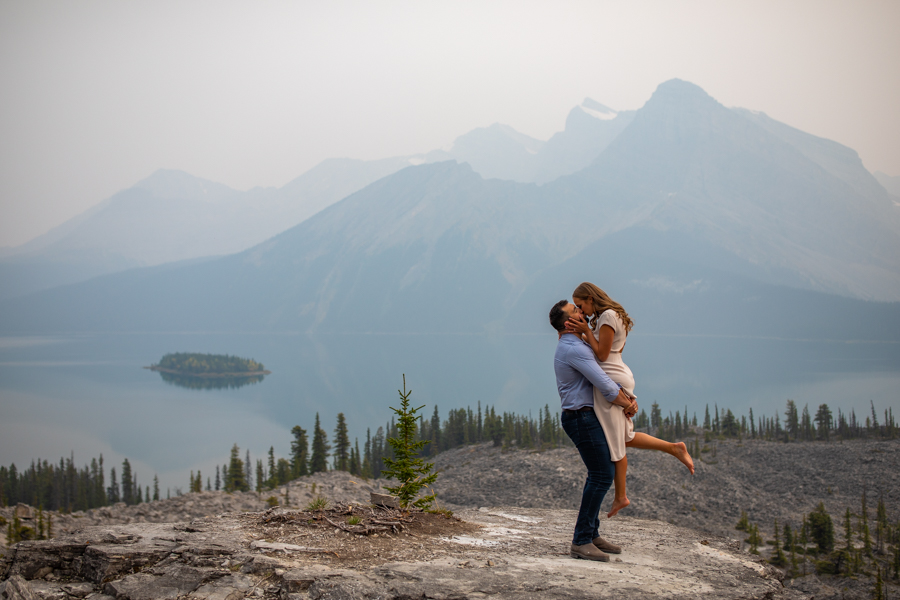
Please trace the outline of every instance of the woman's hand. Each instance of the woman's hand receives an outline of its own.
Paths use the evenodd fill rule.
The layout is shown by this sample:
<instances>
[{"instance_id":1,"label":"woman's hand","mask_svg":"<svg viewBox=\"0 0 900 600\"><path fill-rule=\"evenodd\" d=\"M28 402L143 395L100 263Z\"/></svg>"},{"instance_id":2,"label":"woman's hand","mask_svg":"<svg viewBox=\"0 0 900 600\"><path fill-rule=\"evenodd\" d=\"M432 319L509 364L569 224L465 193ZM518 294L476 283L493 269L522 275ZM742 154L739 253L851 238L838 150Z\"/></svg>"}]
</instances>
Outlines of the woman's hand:
<instances>
[{"instance_id":1,"label":"woman's hand","mask_svg":"<svg viewBox=\"0 0 900 600\"><path fill-rule=\"evenodd\" d=\"M631 398L631 405L627 408L624 409L625 416L629 418L633 417L637 414L638 410L638 404L636 399Z\"/></svg>"},{"instance_id":2,"label":"woman's hand","mask_svg":"<svg viewBox=\"0 0 900 600\"><path fill-rule=\"evenodd\" d=\"M566 331L572 333L583 334L591 337L592 333L587 322L582 314L575 314L570 319L565 322Z\"/></svg>"}]
</instances>

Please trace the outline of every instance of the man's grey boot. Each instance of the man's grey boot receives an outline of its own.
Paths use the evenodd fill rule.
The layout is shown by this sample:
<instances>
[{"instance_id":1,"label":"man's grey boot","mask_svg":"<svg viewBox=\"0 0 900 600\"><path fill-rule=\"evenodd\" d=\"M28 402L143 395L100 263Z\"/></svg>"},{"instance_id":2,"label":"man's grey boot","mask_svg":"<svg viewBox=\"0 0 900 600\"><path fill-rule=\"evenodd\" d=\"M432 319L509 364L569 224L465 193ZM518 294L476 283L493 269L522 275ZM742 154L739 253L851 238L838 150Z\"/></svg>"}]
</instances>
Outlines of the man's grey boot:
<instances>
[{"instance_id":1,"label":"man's grey boot","mask_svg":"<svg viewBox=\"0 0 900 600\"><path fill-rule=\"evenodd\" d=\"M600 550L592 543L589 544L579 545L572 544L570 550L570 556L574 558L579 558L589 560L607 562L611 559L609 556Z\"/></svg>"}]
</instances>

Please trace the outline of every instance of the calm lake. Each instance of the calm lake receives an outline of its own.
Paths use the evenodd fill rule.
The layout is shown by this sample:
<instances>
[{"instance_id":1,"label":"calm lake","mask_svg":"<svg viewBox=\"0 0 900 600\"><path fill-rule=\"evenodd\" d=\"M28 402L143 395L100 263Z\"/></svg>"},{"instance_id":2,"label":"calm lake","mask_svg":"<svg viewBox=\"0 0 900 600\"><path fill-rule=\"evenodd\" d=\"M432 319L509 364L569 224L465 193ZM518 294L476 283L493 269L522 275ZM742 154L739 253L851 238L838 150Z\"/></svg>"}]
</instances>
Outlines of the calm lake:
<instances>
[{"instance_id":1,"label":"calm lake","mask_svg":"<svg viewBox=\"0 0 900 600\"><path fill-rule=\"evenodd\" d=\"M316 412L331 436L337 412L345 412L352 436L364 441L367 427L373 431L390 419L405 372L415 407L424 404L427 417L438 404L443 419L450 408L492 404L499 411L536 414L547 403L553 413L560 407L551 363L557 337L550 331L547 335L401 335L145 334L10 338L0 337L0 464L22 466L39 457L54 461L73 452L79 466L102 452L108 469L128 457L137 471L139 483L146 486L157 473L163 489L187 488L189 471L200 469L205 479L227 460L232 443L250 451L254 463L273 446L278 457L289 454L290 428L298 424L311 432ZM729 408L740 415L752 407L755 415L783 412L787 397L814 412L820 403L868 416L872 400L880 416L886 408L900 409L900 343L855 343L745 338L658 336L635 332L630 337L623 356L636 375L638 401L647 412L654 400L666 414L686 408L702 420L706 404ZM273 372L261 382L234 389L188 389L165 382L159 374L142 368L175 351L224 353L256 359Z\"/></svg>"}]
</instances>

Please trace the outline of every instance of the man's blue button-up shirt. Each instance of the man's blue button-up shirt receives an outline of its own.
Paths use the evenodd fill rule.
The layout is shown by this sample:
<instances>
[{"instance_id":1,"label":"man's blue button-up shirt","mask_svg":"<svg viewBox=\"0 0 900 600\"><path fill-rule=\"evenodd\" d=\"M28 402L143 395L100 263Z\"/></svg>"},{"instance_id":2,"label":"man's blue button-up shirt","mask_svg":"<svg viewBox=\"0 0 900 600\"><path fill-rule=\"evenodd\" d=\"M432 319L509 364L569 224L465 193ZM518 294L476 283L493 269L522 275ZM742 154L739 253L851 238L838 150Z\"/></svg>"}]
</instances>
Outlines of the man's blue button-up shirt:
<instances>
[{"instance_id":1,"label":"man's blue button-up shirt","mask_svg":"<svg viewBox=\"0 0 900 600\"><path fill-rule=\"evenodd\" d=\"M590 347L574 334L563 334L559 340L555 354L554 365L562 409L576 410L585 406L593 406L593 388L598 389L608 402L613 402L618 395L620 386L611 380L599 365Z\"/></svg>"}]
</instances>

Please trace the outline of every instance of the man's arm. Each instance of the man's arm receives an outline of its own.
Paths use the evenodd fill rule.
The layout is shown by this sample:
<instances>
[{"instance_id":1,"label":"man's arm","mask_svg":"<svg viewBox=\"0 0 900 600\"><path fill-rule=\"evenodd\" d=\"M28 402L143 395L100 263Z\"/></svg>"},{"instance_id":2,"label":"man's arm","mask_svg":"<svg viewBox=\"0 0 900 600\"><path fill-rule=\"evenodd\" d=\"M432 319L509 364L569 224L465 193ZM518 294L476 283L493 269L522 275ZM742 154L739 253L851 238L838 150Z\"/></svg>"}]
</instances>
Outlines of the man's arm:
<instances>
[{"instance_id":1,"label":"man's arm","mask_svg":"<svg viewBox=\"0 0 900 600\"><path fill-rule=\"evenodd\" d=\"M637 411L637 403L624 392L619 385L612 381L597 363L592 352L587 346L581 347L576 346L569 354L569 361L571 365L589 380L596 389L600 390L607 401L624 408L627 417L633 417Z\"/></svg>"},{"instance_id":2,"label":"man's arm","mask_svg":"<svg viewBox=\"0 0 900 600\"><path fill-rule=\"evenodd\" d=\"M569 364L591 382L595 389L599 390L607 401L618 404L619 396L623 396L627 404L619 404L625 406L630 406L630 401L626 395L620 393L620 386L611 380L607 374L600 367L588 345L573 345L567 357Z\"/></svg>"}]
</instances>

